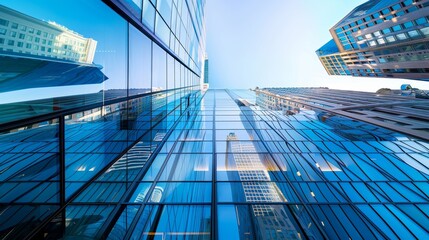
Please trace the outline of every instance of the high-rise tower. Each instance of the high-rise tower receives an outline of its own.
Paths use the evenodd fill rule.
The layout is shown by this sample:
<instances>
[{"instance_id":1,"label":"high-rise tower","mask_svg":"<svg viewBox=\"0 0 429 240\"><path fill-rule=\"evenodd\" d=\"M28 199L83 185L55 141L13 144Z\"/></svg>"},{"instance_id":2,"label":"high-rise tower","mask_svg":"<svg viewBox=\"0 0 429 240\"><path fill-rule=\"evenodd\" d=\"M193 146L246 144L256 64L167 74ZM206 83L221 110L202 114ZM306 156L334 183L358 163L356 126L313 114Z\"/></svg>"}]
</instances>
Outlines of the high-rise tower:
<instances>
[{"instance_id":1,"label":"high-rise tower","mask_svg":"<svg viewBox=\"0 0 429 240\"><path fill-rule=\"evenodd\" d=\"M429 0L371 0L357 7L333 27L329 30L333 39L315 52L329 75L344 75L378 77L397 78L405 78L429 81L429 9Z\"/></svg>"}]
</instances>

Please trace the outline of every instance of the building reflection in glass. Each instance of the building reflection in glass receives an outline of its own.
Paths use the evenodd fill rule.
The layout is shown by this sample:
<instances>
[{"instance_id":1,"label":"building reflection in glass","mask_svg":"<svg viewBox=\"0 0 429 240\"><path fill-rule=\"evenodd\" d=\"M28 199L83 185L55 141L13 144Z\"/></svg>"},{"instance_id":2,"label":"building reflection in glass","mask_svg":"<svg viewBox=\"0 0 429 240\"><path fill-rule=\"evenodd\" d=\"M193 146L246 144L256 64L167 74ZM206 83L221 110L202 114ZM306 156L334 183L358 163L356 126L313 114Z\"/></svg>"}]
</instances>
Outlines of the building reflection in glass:
<instances>
[{"instance_id":1,"label":"building reflection in glass","mask_svg":"<svg viewBox=\"0 0 429 240\"><path fill-rule=\"evenodd\" d=\"M257 152L254 145L250 142L246 143L240 142L235 133L231 132L227 137L227 152L225 160L225 167L228 172L237 171L244 192L245 202L250 202L254 203L287 202L287 199L283 195L276 183L271 182L271 178L269 174L269 169L263 164L259 154L247 154ZM283 206L279 205L270 205L262 204L260 205L252 205L251 207L254 219L256 220L258 239L269 239L273 238L282 239L301 239L301 235L287 215ZM240 227L240 235L243 236L250 233L246 232L246 228ZM230 189L234 192L241 191L234 186ZM231 165L235 166L235 169L230 169Z\"/></svg>"},{"instance_id":2,"label":"building reflection in glass","mask_svg":"<svg viewBox=\"0 0 429 240\"><path fill-rule=\"evenodd\" d=\"M0 33L0 92L13 91L32 88L89 84L99 84L109 79L100 71L102 67L93 63L97 46L97 41L91 38L87 38L55 22L41 20L4 6L0 5L1 20Z\"/></svg>"}]
</instances>

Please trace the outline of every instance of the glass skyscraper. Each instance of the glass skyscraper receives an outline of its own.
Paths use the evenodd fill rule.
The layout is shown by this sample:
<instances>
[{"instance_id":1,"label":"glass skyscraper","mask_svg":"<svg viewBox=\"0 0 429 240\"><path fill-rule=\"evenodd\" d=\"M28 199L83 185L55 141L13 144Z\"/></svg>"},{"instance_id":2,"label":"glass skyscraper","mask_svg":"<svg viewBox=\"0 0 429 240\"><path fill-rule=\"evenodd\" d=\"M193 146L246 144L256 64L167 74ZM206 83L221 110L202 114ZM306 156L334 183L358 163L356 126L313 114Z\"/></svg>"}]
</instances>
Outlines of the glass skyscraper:
<instances>
[{"instance_id":1,"label":"glass skyscraper","mask_svg":"<svg viewBox=\"0 0 429 240\"><path fill-rule=\"evenodd\" d=\"M407 98L393 95L365 103L362 93L334 92L307 90L276 92L272 89L246 90L201 90L205 54L204 0L75 0L71 1L39 0L2 0L0 10L11 14L0 14L0 47L0 239L425 239L429 237L429 141L416 133L427 133L428 100ZM393 129L388 115L371 115L371 111L383 112L385 108L402 113L401 132ZM381 116L385 117L385 126L367 119L382 121ZM402 106L411 104L412 108L408 110Z\"/></svg>"},{"instance_id":2,"label":"glass skyscraper","mask_svg":"<svg viewBox=\"0 0 429 240\"><path fill-rule=\"evenodd\" d=\"M425 0L371 0L357 7L329 30L333 39L316 51L319 58L329 75L344 75L378 77L397 78L405 78L429 81L429 56L427 52L429 48L429 1Z\"/></svg>"},{"instance_id":3,"label":"glass skyscraper","mask_svg":"<svg viewBox=\"0 0 429 240\"><path fill-rule=\"evenodd\" d=\"M80 0L66 1L44 0L27 1L6 0L0 2L0 239L60 238L95 239L110 236L117 237L128 228L120 214L125 195L136 193L136 202L144 202L144 193L136 192L141 188L139 174L152 159L154 151L158 151L167 133L188 109L196 106L201 99L200 86L205 51L204 0L125 0L121 1L111 0ZM150 191L152 201L159 201L171 188L157 187ZM129 208L128 212L138 214Z\"/></svg>"}]
</instances>

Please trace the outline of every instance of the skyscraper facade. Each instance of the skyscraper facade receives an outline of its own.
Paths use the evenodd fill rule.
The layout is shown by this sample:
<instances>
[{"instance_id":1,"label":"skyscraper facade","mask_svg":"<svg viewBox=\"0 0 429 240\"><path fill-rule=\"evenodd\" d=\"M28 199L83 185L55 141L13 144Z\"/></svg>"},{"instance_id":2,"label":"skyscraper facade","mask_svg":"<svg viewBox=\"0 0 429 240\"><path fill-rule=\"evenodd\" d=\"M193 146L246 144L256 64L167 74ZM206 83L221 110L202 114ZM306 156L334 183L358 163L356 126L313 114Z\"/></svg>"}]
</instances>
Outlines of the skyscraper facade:
<instances>
[{"instance_id":1,"label":"skyscraper facade","mask_svg":"<svg viewBox=\"0 0 429 240\"><path fill-rule=\"evenodd\" d=\"M139 174L151 159L169 131L189 109L195 107L201 98L200 87L205 49L204 0L140 0L134 1L124 0L90 1L82 0L64 1L38 0L34 1L4 0L0 5L0 239L48 239L71 238L82 239L123 238L118 231L124 231L129 227L122 217L123 207L130 213L141 215L122 204L125 195L140 188ZM150 190L151 201L158 202L169 193L169 188L160 186ZM135 204L144 202L145 192L136 191Z\"/></svg>"},{"instance_id":2,"label":"skyscraper facade","mask_svg":"<svg viewBox=\"0 0 429 240\"><path fill-rule=\"evenodd\" d=\"M343 75L414 79L429 81L429 63L427 50L429 49L429 2L425 0L371 0L355 8L329 31L334 39L315 52L329 75Z\"/></svg>"},{"instance_id":3,"label":"skyscraper facade","mask_svg":"<svg viewBox=\"0 0 429 240\"><path fill-rule=\"evenodd\" d=\"M338 115L390 129L393 131L411 135L428 140L429 119L427 117L429 110L426 106L429 102L427 99L421 99L412 94L410 90L399 90L393 91L389 89L381 89L375 93L343 90L339 90L324 88L266 88L262 89L256 89L258 106L273 110L280 111L287 115L292 115L298 113L303 109L314 110L319 110L328 113L320 119L324 120L328 119L332 116Z\"/></svg>"},{"instance_id":4,"label":"skyscraper facade","mask_svg":"<svg viewBox=\"0 0 429 240\"><path fill-rule=\"evenodd\" d=\"M2 87L0 93L0 238L5 239L418 239L428 239L429 173L429 143L412 132L403 133L342 114L335 115L328 102L337 103L335 97L322 102L309 92L308 101L327 108L310 108L302 102L296 102L296 109L269 109L267 96L247 90L215 90L201 91L204 45L204 1L190 0L142 0L68 1L44 0L27 1L2 0L4 7L42 21L54 22L80 35L97 42L93 63L85 63L7 50L0 52ZM426 104L416 102L409 120L417 126L416 116L425 117ZM2 24L8 27L12 20L3 19ZM340 111L358 112L362 107ZM367 105L355 95L349 97Z\"/></svg>"}]
</instances>

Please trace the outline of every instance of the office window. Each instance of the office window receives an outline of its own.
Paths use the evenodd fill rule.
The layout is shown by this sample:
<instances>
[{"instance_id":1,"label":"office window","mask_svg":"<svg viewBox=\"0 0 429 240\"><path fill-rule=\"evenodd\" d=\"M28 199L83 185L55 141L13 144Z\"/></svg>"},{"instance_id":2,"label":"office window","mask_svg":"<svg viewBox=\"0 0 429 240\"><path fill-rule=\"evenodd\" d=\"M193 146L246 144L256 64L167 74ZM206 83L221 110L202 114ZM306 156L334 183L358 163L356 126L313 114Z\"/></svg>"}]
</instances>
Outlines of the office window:
<instances>
[{"instance_id":1,"label":"office window","mask_svg":"<svg viewBox=\"0 0 429 240\"><path fill-rule=\"evenodd\" d=\"M9 21L4 19L0 18L0 25L8 27L7 26L9 25Z\"/></svg>"},{"instance_id":2,"label":"office window","mask_svg":"<svg viewBox=\"0 0 429 240\"><path fill-rule=\"evenodd\" d=\"M377 42L380 44L385 44L385 40L382 38L378 39L377 38Z\"/></svg>"},{"instance_id":3,"label":"office window","mask_svg":"<svg viewBox=\"0 0 429 240\"><path fill-rule=\"evenodd\" d=\"M131 14L135 16L136 18L140 20L141 18L142 0L124 0L124 5L130 10Z\"/></svg>"},{"instance_id":4,"label":"office window","mask_svg":"<svg viewBox=\"0 0 429 240\"><path fill-rule=\"evenodd\" d=\"M381 11L383 15L386 15L390 13L390 10L388 9L384 9Z\"/></svg>"},{"instance_id":5,"label":"office window","mask_svg":"<svg viewBox=\"0 0 429 240\"><path fill-rule=\"evenodd\" d=\"M400 4L396 4L391 7L393 10L399 10L401 8Z\"/></svg>"},{"instance_id":6,"label":"office window","mask_svg":"<svg viewBox=\"0 0 429 240\"><path fill-rule=\"evenodd\" d=\"M129 33L129 85L129 95L134 95L149 92L151 91L152 61L151 57L152 55L152 42L146 36L133 26L129 25L130 28Z\"/></svg>"},{"instance_id":7,"label":"office window","mask_svg":"<svg viewBox=\"0 0 429 240\"><path fill-rule=\"evenodd\" d=\"M414 26L413 22L411 21L403 23L404 28L410 28Z\"/></svg>"},{"instance_id":8,"label":"office window","mask_svg":"<svg viewBox=\"0 0 429 240\"><path fill-rule=\"evenodd\" d=\"M172 0L158 0L157 3L157 9L158 11L161 15L167 24L168 25L170 25L171 21L171 17L172 11L171 12L172 4Z\"/></svg>"},{"instance_id":9,"label":"office window","mask_svg":"<svg viewBox=\"0 0 429 240\"><path fill-rule=\"evenodd\" d=\"M386 37L386 40L389 42L395 42L396 41L394 37L395 36L390 36Z\"/></svg>"},{"instance_id":10,"label":"office window","mask_svg":"<svg viewBox=\"0 0 429 240\"><path fill-rule=\"evenodd\" d=\"M155 9L151 2L148 0L144 0L143 5L143 16L142 21L153 33L155 30Z\"/></svg>"},{"instance_id":11,"label":"office window","mask_svg":"<svg viewBox=\"0 0 429 240\"><path fill-rule=\"evenodd\" d=\"M420 30L424 35L428 36L429 34L429 27L424 28L420 29Z\"/></svg>"},{"instance_id":12,"label":"office window","mask_svg":"<svg viewBox=\"0 0 429 240\"><path fill-rule=\"evenodd\" d=\"M422 25L426 23L427 23L427 19L423 17L415 20L417 25Z\"/></svg>"},{"instance_id":13,"label":"office window","mask_svg":"<svg viewBox=\"0 0 429 240\"><path fill-rule=\"evenodd\" d=\"M404 6L408 6L413 4L413 0L406 0L403 2Z\"/></svg>"},{"instance_id":14,"label":"office window","mask_svg":"<svg viewBox=\"0 0 429 240\"><path fill-rule=\"evenodd\" d=\"M393 31L396 32L394 31L398 31L402 30L401 26L400 25L396 25L392 27Z\"/></svg>"},{"instance_id":15,"label":"office window","mask_svg":"<svg viewBox=\"0 0 429 240\"><path fill-rule=\"evenodd\" d=\"M164 21L159 14L156 14L155 33L168 47L170 36L170 30L167 25Z\"/></svg>"},{"instance_id":16,"label":"office window","mask_svg":"<svg viewBox=\"0 0 429 240\"><path fill-rule=\"evenodd\" d=\"M2 35L6 35L7 30L3 28L0 28L0 34Z\"/></svg>"},{"instance_id":17,"label":"office window","mask_svg":"<svg viewBox=\"0 0 429 240\"><path fill-rule=\"evenodd\" d=\"M398 40L404 40L408 38L404 33L400 33L402 34L397 34L396 36Z\"/></svg>"},{"instance_id":18,"label":"office window","mask_svg":"<svg viewBox=\"0 0 429 240\"><path fill-rule=\"evenodd\" d=\"M409 31L408 34L411 38L416 37L420 36L419 35L419 32L416 30L412 30L414 31Z\"/></svg>"},{"instance_id":19,"label":"office window","mask_svg":"<svg viewBox=\"0 0 429 240\"><path fill-rule=\"evenodd\" d=\"M166 88L166 75L167 67L166 63L167 57L166 52L160 47L156 44L153 44L153 57L152 62L153 66L152 87L152 91L156 91L165 90Z\"/></svg>"}]
</instances>

